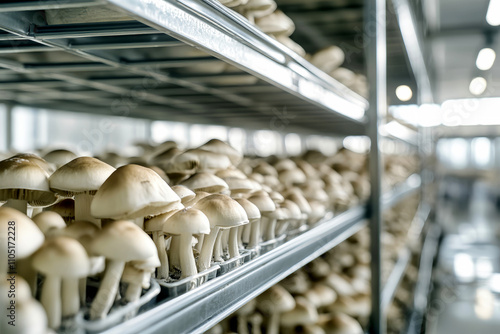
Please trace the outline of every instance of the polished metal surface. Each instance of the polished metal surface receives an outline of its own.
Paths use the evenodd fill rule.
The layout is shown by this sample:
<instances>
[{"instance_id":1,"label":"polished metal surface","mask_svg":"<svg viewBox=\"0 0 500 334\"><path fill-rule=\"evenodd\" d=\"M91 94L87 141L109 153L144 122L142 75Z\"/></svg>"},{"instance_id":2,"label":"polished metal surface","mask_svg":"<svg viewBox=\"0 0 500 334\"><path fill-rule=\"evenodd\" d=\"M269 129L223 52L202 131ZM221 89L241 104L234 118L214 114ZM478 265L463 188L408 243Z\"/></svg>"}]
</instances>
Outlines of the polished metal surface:
<instances>
[{"instance_id":1,"label":"polished metal surface","mask_svg":"<svg viewBox=\"0 0 500 334\"><path fill-rule=\"evenodd\" d=\"M251 261L240 268L206 283L198 288L187 293L178 298L165 302L127 322L113 328L104 333L108 334L137 333L202 333L206 331L250 300L298 269L357 232L366 225L364 207L355 207L289 241L275 249Z\"/></svg>"},{"instance_id":2,"label":"polished metal surface","mask_svg":"<svg viewBox=\"0 0 500 334\"><path fill-rule=\"evenodd\" d=\"M383 319L382 305L381 258L382 206L382 187L381 183L383 166L379 141L380 137L379 130L383 117L387 112L387 78L386 29L386 0L365 0L364 22L365 26L364 41L366 46L367 74L369 86L369 107L368 115L369 119L367 133L370 139L369 168L371 188L371 194L369 200L370 233L371 271L371 311L368 332L372 334L382 334L386 331Z\"/></svg>"},{"instance_id":3,"label":"polished metal surface","mask_svg":"<svg viewBox=\"0 0 500 334\"><path fill-rule=\"evenodd\" d=\"M101 1L81 0L72 2L46 1L9 2L0 4L0 65L3 78L0 84L10 88L0 97L10 103L48 108L60 105L59 109L121 115L120 111L110 112L110 107L132 96L134 108L120 105L114 109L126 110L125 116L172 120L178 120L182 115L185 122L234 126L244 123L246 128L321 134L356 135L365 134L365 112L367 101L257 29L237 14L213 0L193 1L134 0L125 2L116 0ZM88 7L102 4L130 15L130 21L82 23L47 25L42 10L48 9ZM26 89L15 85L22 82L35 87L47 80L63 82L60 94L51 92L44 98L30 96ZM166 89L188 89L190 96L215 97L211 104L199 103L194 99L162 93ZM204 72L213 64L220 67L223 60L239 69L217 73ZM254 85L268 87L261 95L280 94L276 100L263 98L253 92ZM74 101L73 97L80 92L85 96L95 96L95 100L82 98ZM100 83L104 75L115 82ZM135 81L135 85L122 82L121 78ZM187 45L193 45L207 53L196 51ZM145 80L153 84L143 88Z\"/></svg>"}]
</instances>

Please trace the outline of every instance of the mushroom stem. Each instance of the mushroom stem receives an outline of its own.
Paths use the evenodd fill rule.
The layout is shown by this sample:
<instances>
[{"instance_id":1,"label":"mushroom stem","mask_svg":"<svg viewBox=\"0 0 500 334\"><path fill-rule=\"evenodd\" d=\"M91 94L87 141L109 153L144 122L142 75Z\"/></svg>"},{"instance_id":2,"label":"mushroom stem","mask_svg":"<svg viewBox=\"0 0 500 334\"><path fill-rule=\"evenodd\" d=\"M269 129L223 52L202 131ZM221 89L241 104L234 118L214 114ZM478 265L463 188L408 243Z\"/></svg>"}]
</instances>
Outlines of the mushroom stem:
<instances>
[{"instance_id":1,"label":"mushroom stem","mask_svg":"<svg viewBox=\"0 0 500 334\"><path fill-rule=\"evenodd\" d=\"M18 260L17 261L16 265L18 273L25 279L29 286L31 290L32 295L35 299L37 288L37 271L33 268L32 264L31 257L30 257Z\"/></svg>"},{"instance_id":2,"label":"mushroom stem","mask_svg":"<svg viewBox=\"0 0 500 334\"><path fill-rule=\"evenodd\" d=\"M212 228L210 234L204 238L203 244L200 255L198 261L198 271L200 272L206 270L210 267L211 263L214 245L219 231L220 227L216 226Z\"/></svg>"},{"instance_id":3,"label":"mushroom stem","mask_svg":"<svg viewBox=\"0 0 500 334\"><path fill-rule=\"evenodd\" d=\"M228 243L229 253L230 258L234 258L239 256L240 255L239 251L238 242L238 233L239 227L233 227L229 229L229 239Z\"/></svg>"},{"instance_id":4,"label":"mushroom stem","mask_svg":"<svg viewBox=\"0 0 500 334\"><path fill-rule=\"evenodd\" d=\"M223 255L222 242L222 235L224 231L222 229L218 234L215 242L213 254L214 260L216 262L223 262L224 260L222 256Z\"/></svg>"},{"instance_id":5,"label":"mushroom stem","mask_svg":"<svg viewBox=\"0 0 500 334\"><path fill-rule=\"evenodd\" d=\"M264 240L267 241L273 240L275 239L275 235L276 219L272 219L266 218L265 230L264 235Z\"/></svg>"},{"instance_id":6,"label":"mushroom stem","mask_svg":"<svg viewBox=\"0 0 500 334\"><path fill-rule=\"evenodd\" d=\"M201 251L204 239L205 234L201 234L199 235L198 236L198 242L195 247L195 248L198 252L199 254Z\"/></svg>"},{"instance_id":7,"label":"mushroom stem","mask_svg":"<svg viewBox=\"0 0 500 334\"><path fill-rule=\"evenodd\" d=\"M161 264L157 272L157 279L167 279L169 276L169 263L166 251L165 240L164 234L159 231L153 231L152 234L153 240L156 246L158 254L159 259Z\"/></svg>"},{"instance_id":8,"label":"mushroom stem","mask_svg":"<svg viewBox=\"0 0 500 334\"><path fill-rule=\"evenodd\" d=\"M260 239L260 219L256 219L258 220L253 220L247 225L250 225L250 239L247 247L250 249L257 247L259 243Z\"/></svg>"},{"instance_id":9,"label":"mushroom stem","mask_svg":"<svg viewBox=\"0 0 500 334\"><path fill-rule=\"evenodd\" d=\"M42 288L40 300L47 314L48 324L50 328L55 329L59 328L61 323L61 279L58 277L50 275L45 277L45 281Z\"/></svg>"},{"instance_id":10,"label":"mushroom stem","mask_svg":"<svg viewBox=\"0 0 500 334\"><path fill-rule=\"evenodd\" d=\"M67 278L62 280L62 296L61 294L62 302L62 316L64 317L73 316L77 314L80 308L79 289L79 278Z\"/></svg>"},{"instance_id":11,"label":"mushroom stem","mask_svg":"<svg viewBox=\"0 0 500 334\"><path fill-rule=\"evenodd\" d=\"M108 260L106 269L97 294L91 306L90 313L90 320L104 318L110 309L118 292L119 282L123 272L125 262L114 260Z\"/></svg>"},{"instance_id":12,"label":"mushroom stem","mask_svg":"<svg viewBox=\"0 0 500 334\"><path fill-rule=\"evenodd\" d=\"M139 218L131 219L129 220L131 221L142 229L144 230L144 217L137 217Z\"/></svg>"},{"instance_id":13,"label":"mushroom stem","mask_svg":"<svg viewBox=\"0 0 500 334\"><path fill-rule=\"evenodd\" d=\"M100 219L94 218L90 213L90 207L92 202L93 196L89 194L85 193L81 193L74 196L75 206L75 221L81 221L79 220L87 221L91 222L100 228L101 227L101 223Z\"/></svg>"},{"instance_id":14,"label":"mushroom stem","mask_svg":"<svg viewBox=\"0 0 500 334\"><path fill-rule=\"evenodd\" d=\"M43 212L43 208L41 207L33 207L32 209L32 213L31 217L33 217L42 212Z\"/></svg>"},{"instance_id":15,"label":"mushroom stem","mask_svg":"<svg viewBox=\"0 0 500 334\"><path fill-rule=\"evenodd\" d=\"M179 270L181 269L180 258L179 247L180 249L180 238L178 235L174 235L171 237L171 241L169 251L169 258L170 264L169 262L170 270L172 271Z\"/></svg>"},{"instance_id":16,"label":"mushroom stem","mask_svg":"<svg viewBox=\"0 0 500 334\"><path fill-rule=\"evenodd\" d=\"M9 198L3 206L5 207L9 207L17 210L25 214L27 214L28 205L26 200L10 199Z\"/></svg>"},{"instance_id":17,"label":"mushroom stem","mask_svg":"<svg viewBox=\"0 0 500 334\"><path fill-rule=\"evenodd\" d=\"M241 230L241 237L239 237L239 242L241 239L242 246L239 248L243 248L243 244L248 244L250 240L251 227L250 224L245 224L245 225L240 227L239 229Z\"/></svg>"},{"instance_id":18,"label":"mushroom stem","mask_svg":"<svg viewBox=\"0 0 500 334\"><path fill-rule=\"evenodd\" d=\"M266 334L279 334L280 316L281 315L277 312L274 312L269 315L266 331Z\"/></svg>"},{"instance_id":19,"label":"mushroom stem","mask_svg":"<svg viewBox=\"0 0 500 334\"><path fill-rule=\"evenodd\" d=\"M237 333L240 334L250 334L248 328L248 317L245 315L239 315L237 319Z\"/></svg>"},{"instance_id":20,"label":"mushroom stem","mask_svg":"<svg viewBox=\"0 0 500 334\"><path fill-rule=\"evenodd\" d=\"M130 303L135 301L139 299L141 295L142 290L141 281L137 281L139 282L129 283L124 296L125 300Z\"/></svg>"},{"instance_id":21,"label":"mushroom stem","mask_svg":"<svg viewBox=\"0 0 500 334\"><path fill-rule=\"evenodd\" d=\"M192 236L191 234L181 234L180 237L179 251L180 255L181 271L181 278L184 278L195 275L198 273L195 262L194 258L191 244Z\"/></svg>"},{"instance_id":22,"label":"mushroom stem","mask_svg":"<svg viewBox=\"0 0 500 334\"><path fill-rule=\"evenodd\" d=\"M79 279L79 284L78 291L79 289L80 304L81 306L85 306L86 304L86 293L87 277L84 277Z\"/></svg>"}]
</instances>

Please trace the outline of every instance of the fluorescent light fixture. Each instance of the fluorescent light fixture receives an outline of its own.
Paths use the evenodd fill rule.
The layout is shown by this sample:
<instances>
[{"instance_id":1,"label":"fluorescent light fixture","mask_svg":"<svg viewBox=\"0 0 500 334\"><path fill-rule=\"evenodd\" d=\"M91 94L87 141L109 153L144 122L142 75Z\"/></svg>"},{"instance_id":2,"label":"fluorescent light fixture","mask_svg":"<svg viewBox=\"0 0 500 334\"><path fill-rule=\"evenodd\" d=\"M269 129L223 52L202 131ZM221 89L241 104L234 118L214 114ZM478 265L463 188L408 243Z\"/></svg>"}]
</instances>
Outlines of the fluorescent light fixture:
<instances>
[{"instance_id":1,"label":"fluorescent light fixture","mask_svg":"<svg viewBox=\"0 0 500 334\"><path fill-rule=\"evenodd\" d=\"M398 99L404 102L409 101L412 97L413 96L412 91L410 87L406 85L401 85L397 87L395 92Z\"/></svg>"},{"instance_id":2,"label":"fluorescent light fixture","mask_svg":"<svg viewBox=\"0 0 500 334\"><path fill-rule=\"evenodd\" d=\"M500 0L490 0L486 16L486 19L487 23L493 26L497 26L500 25Z\"/></svg>"},{"instance_id":3,"label":"fluorescent light fixture","mask_svg":"<svg viewBox=\"0 0 500 334\"><path fill-rule=\"evenodd\" d=\"M494 50L490 48L484 48L479 51L477 58L476 63L477 68L484 71L488 70L493 66L496 56L496 54Z\"/></svg>"},{"instance_id":4,"label":"fluorescent light fixture","mask_svg":"<svg viewBox=\"0 0 500 334\"><path fill-rule=\"evenodd\" d=\"M477 77L473 79L472 80L469 86L469 90L472 94L477 96L483 94L487 87L487 80L482 77Z\"/></svg>"}]
</instances>

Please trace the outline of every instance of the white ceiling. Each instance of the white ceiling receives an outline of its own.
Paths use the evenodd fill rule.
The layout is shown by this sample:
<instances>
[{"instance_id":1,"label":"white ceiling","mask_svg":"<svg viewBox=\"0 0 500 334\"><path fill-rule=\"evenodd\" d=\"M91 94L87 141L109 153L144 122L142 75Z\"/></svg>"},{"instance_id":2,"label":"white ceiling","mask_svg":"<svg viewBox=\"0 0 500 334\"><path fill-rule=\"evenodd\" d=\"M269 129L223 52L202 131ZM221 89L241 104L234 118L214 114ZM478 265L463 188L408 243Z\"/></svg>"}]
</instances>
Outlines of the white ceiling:
<instances>
[{"instance_id":1,"label":"white ceiling","mask_svg":"<svg viewBox=\"0 0 500 334\"><path fill-rule=\"evenodd\" d=\"M441 102L450 99L473 97L469 90L469 84L474 76L484 76L488 82L488 88L482 96L486 97L493 96L500 96L500 46L497 34L499 28L489 26L485 19L489 0L423 0L424 11L429 29L427 39L431 52L430 74L434 76L436 102ZM477 70L475 63L478 51L486 45L485 31L493 32L493 43L492 47L497 53L498 57L491 70L485 72Z\"/></svg>"}]
</instances>

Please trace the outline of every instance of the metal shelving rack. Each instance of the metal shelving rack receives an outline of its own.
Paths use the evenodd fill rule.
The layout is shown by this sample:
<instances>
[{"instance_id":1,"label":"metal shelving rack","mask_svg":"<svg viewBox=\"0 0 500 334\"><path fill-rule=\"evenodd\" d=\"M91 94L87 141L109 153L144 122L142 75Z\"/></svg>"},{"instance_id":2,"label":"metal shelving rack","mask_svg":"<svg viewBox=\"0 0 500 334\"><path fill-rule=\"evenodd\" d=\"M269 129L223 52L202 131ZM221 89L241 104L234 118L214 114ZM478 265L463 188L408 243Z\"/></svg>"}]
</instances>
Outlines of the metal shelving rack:
<instances>
[{"instance_id":1,"label":"metal shelving rack","mask_svg":"<svg viewBox=\"0 0 500 334\"><path fill-rule=\"evenodd\" d=\"M371 234L373 311L369 333L383 333L382 286L380 279L380 239L382 211L421 187L414 176L390 195L382 196L381 177L382 169L379 148L379 131L380 117L387 112L386 76L385 0L365 0L365 22L376 21L375 25L364 24L367 30L375 27L375 31L365 31L368 77L371 89L369 102L330 77L279 43L215 0L42 0L15 1L0 3L0 71L2 75L0 99L8 103L51 109L206 124L213 124L305 134L366 135L371 138L370 169L372 194L367 208L356 207L314 228L280 247L231 273L216 279L176 300L164 303L113 329L107 333L163 332L164 326L169 326L169 332L182 333L207 329L255 296L303 265L339 243L366 225L364 218L370 218ZM106 5L128 16L128 21L48 25L42 10L96 6ZM217 74L182 72L185 67L222 63L233 65L236 69ZM190 56L167 52L188 45L204 51L204 55ZM30 57L31 52L40 52L46 56L41 59Z\"/></svg>"}]
</instances>

